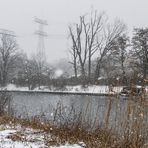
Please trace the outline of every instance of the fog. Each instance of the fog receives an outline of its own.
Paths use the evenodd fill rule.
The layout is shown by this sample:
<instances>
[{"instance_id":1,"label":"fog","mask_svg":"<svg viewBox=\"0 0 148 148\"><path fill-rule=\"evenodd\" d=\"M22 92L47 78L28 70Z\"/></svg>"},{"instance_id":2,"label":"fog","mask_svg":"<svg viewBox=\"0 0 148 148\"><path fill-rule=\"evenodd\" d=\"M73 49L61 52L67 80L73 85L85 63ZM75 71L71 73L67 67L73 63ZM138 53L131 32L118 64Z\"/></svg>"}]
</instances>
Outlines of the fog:
<instances>
[{"instance_id":1,"label":"fog","mask_svg":"<svg viewBox=\"0 0 148 148\"><path fill-rule=\"evenodd\" d=\"M109 18L113 19L114 18L119 18L127 24L128 28L128 32L131 33L133 27L146 27L148 23L147 15L148 13L147 4L148 6L148 1L146 0L87 0L53 0L10 0L0 0L0 28L14 31L17 36L17 39L21 50L28 53L30 55L36 51L38 43L37 37L35 33L39 25L34 22L34 18L36 17L47 20L48 24L44 29L48 36L45 40L45 45L47 60L50 62L54 62L62 58L68 58L68 50L70 46L68 39L68 25L77 22L80 15L89 13L92 8L98 10L98 12L105 11Z\"/></svg>"}]
</instances>

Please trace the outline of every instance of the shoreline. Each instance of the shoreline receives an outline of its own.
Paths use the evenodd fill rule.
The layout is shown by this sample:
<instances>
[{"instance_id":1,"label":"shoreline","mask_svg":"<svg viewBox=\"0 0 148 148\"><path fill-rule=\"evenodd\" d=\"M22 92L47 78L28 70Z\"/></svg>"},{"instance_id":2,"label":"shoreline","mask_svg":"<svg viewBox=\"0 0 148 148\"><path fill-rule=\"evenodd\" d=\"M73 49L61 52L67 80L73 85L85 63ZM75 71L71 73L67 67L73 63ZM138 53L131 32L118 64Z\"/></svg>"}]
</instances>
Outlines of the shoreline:
<instances>
[{"instance_id":1,"label":"shoreline","mask_svg":"<svg viewBox=\"0 0 148 148\"><path fill-rule=\"evenodd\" d=\"M119 94L115 92L107 93L96 93L82 92L77 92L63 91L47 91L33 90L0 90L0 92L5 92L20 93L42 93L49 94L53 94L57 95L55 94L60 95L79 95L94 96L116 96Z\"/></svg>"}]
</instances>

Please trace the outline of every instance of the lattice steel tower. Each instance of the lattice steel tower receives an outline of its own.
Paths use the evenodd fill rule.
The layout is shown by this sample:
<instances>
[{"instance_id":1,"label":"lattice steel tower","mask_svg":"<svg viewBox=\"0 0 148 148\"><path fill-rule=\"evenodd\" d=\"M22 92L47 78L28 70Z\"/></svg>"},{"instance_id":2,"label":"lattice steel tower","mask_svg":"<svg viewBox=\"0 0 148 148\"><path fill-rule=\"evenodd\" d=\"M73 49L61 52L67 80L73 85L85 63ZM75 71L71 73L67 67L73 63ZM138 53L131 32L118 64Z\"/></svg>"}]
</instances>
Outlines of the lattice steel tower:
<instances>
[{"instance_id":1,"label":"lattice steel tower","mask_svg":"<svg viewBox=\"0 0 148 148\"><path fill-rule=\"evenodd\" d=\"M47 37L47 33L45 32L44 31L44 26L48 25L47 21L46 20L38 19L40 18L35 18L34 21L39 24L39 28L35 33L38 37L38 43L37 50L37 54L40 60L46 61L45 60L46 58L45 51L44 38Z\"/></svg>"}]
</instances>

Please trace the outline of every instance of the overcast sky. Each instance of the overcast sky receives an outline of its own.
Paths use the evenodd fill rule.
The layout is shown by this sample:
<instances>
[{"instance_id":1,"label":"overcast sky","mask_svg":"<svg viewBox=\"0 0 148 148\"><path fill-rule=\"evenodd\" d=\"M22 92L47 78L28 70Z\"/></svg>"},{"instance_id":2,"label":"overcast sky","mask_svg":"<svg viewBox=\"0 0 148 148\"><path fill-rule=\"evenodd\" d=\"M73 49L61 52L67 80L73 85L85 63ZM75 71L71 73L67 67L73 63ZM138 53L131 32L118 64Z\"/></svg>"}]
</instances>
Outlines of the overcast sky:
<instances>
[{"instance_id":1,"label":"overcast sky","mask_svg":"<svg viewBox=\"0 0 148 148\"><path fill-rule=\"evenodd\" d=\"M34 33L37 29L38 25L34 21L34 17L42 18L47 20L48 24L45 28L46 33L47 31L48 37L45 41L46 53L47 58L49 62L53 62L62 58L67 57L67 52L69 45L67 40L68 28L67 30L69 24L77 22L79 16L90 12L92 7L100 12L105 11L110 18L119 18L126 23L129 29L129 32L131 32L133 27L148 27L148 0L0 0L0 28L14 31L17 36L17 38L20 48L29 54L34 53L37 47L37 38Z\"/></svg>"}]
</instances>

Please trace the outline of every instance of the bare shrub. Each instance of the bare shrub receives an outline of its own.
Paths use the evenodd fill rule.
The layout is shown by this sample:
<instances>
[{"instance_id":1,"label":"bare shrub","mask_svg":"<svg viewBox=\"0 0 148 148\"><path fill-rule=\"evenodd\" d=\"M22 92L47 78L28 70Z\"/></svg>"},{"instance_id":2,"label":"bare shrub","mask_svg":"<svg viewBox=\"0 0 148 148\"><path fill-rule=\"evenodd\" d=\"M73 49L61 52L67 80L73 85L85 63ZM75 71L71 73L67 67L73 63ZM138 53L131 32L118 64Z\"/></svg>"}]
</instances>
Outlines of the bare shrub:
<instances>
[{"instance_id":1,"label":"bare shrub","mask_svg":"<svg viewBox=\"0 0 148 148\"><path fill-rule=\"evenodd\" d=\"M2 115L7 112L8 113L10 113L10 105L12 98L12 96L9 92L5 91L1 91L0 94L0 115Z\"/></svg>"}]
</instances>

